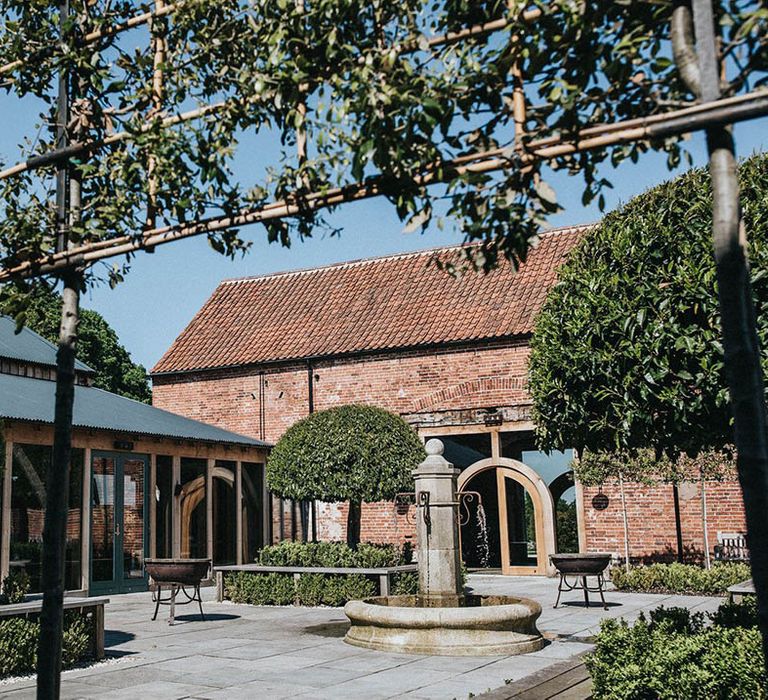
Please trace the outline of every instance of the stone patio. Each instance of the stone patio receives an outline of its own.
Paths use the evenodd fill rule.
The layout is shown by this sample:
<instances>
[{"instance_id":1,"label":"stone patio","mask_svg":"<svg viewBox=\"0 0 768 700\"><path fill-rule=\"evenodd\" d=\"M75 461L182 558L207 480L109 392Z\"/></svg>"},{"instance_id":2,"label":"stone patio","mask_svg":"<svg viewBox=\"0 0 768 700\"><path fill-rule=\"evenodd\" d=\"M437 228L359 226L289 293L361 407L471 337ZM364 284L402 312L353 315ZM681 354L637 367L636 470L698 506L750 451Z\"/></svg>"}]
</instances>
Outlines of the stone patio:
<instances>
[{"instance_id":1,"label":"stone patio","mask_svg":"<svg viewBox=\"0 0 768 700\"><path fill-rule=\"evenodd\" d=\"M62 698L226 698L408 698L462 700L519 679L591 649L590 640L604 617L635 619L639 613L665 604L712 612L722 602L720 598L619 593L612 591L606 596L610 607L607 612L596 604L586 610L579 592L564 595L559 609L552 609L557 585L556 579L471 575L468 583L477 593L521 595L538 600L544 609L538 627L551 642L539 652L513 657L427 657L376 652L346 645L342 640L347 624L342 609L256 607L213 602L213 587L204 591L206 622L188 608L177 608L177 624L169 627L164 619L150 620L153 609L148 593L114 596L106 611L106 644L109 661L63 673ZM32 698L36 694L33 678L0 685L2 698Z\"/></svg>"}]
</instances>

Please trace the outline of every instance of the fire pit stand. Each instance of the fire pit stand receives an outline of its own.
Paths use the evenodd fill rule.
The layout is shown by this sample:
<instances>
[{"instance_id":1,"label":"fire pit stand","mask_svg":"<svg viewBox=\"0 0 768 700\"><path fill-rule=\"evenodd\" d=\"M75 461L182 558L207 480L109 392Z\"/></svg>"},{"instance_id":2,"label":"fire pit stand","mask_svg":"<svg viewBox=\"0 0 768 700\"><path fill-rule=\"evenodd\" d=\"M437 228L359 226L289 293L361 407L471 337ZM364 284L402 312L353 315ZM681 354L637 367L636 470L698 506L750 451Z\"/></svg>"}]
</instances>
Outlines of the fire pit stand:
<instances>
[{"instance_id":1,"label":"fire pit stand","mask_svg":"<svg viewBox=\"0 0 768 700\"><path fill-rule=\"evenodd\" d=\"M603 553L580 553L578 554L563 554L551 555L550 560L558 571L560 578L558 585L558 592L556 601L553 607L557 608L563 591L583 590L586 608L590 606L589 593L599 593L604 609L608 609L603 593L604 579L603 573L610 562L611 555ZM590 587L587 582L588 577L596 577L596 586ZM577 580L572 584L568 580L569 575Z\"/></svg>"},{"instance_id":2,"label":"fire pit stand","mask_svg":"<svg viewBox=\"0 0 768 700\"><path fill-rule=\"evenodd\" d=\"M169 625L173 625L175 618L175 608L177 604L184 605L197 602L202 620L205 621L200 590L201 581L207 576L211 566L211 561L207 559L147 559L145 563L147 572L155 583L155 588L152 593L152 600L155 604L155 609L152 620L156 620L160 605L170 605ZM169 591L169 595L164 598L162 594L163 586ZM182 592L186 600L177 601L178 594ZM191 593L186 589L191 589Z\"/></svg>"}]
</instances>

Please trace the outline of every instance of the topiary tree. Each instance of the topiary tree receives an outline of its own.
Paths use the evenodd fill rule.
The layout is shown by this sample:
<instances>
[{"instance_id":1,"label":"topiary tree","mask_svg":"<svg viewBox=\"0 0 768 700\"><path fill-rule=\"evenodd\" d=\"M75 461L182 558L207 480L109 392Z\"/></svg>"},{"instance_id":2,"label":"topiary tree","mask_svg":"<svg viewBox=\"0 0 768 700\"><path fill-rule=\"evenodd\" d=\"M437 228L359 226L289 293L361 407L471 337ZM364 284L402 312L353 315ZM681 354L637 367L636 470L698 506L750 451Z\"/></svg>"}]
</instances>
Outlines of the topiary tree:
<instances>
[{"instance_id":1,"label":"topiary tree","mask_svg":"<svg viewBox=\"0 0 768 700\"><path fill-rule=\"evenodd\" d=\"M607 217L589 234L560 271L559 283L553 288L536 323L530 363L530 383L539 443L547 450L570 447L597 452L650 448L670 456L722 448L733 442L730 406L725 375L715 268L711 246L711 189L707 170L698 169L648 191ZM740 164L743 216L750 235L751 280L757 310L768 307L768 220L765 216L765 202L768 197L768 155L756 155ZM762 348L768 347L768 315L758 312L757 325ZM764 373L768 368L768 353L761 355Z\"/></svg>"},{"instance_id":2,"label":"topiary tree","mask_svg":"<svg viewBox=\"0 0 768 700\"><path fill-rule=\"evenodd\" d=\"M682 479L718 477L718 464L732 464L732 418L726 380L714 260L711 247L712 197L708 170L693 170L640 196L607 217L587 237L565 265L536 323L530 363L530 382L538 440L544 449L577 448L585 458L576 470L583 483L596 484L608 479L676 482ZM751 282L757 310L768 305L768 222L763 211L768 193L768 155L756 155L742 163L739 172L744 221L750 233ZM757 328L761 347L768 348L768 316L758 313ZM768 369L768 353L762 352L763 373Z\"/></svg>"},{"instance_id":3,"label":"topiary tree","mask_svg":"<svg viewBox=\"0 0 768 700\"><path fill-rule=\"evenodd\" d=\"M281 496L298 500L313 499L329 502L348 501L347 543L355 549L360 541L361 503L393 499L397 492L408 489L412 482L412 472L426 456L421 440L410 426L399 416L379 408L362 405L347 405L314 413L288 429L271 452L267 465L267 482L270 490Z\"/></svg>"}]
</instances>

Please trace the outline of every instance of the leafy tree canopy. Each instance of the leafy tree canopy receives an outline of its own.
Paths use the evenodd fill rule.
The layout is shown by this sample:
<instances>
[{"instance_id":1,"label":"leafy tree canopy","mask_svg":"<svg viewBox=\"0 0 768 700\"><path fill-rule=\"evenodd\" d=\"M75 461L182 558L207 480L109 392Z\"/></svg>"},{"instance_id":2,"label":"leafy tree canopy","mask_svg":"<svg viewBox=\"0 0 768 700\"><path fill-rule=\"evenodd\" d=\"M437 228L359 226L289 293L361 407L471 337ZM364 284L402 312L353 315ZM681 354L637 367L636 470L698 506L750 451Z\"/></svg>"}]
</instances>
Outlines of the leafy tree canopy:
<instances>
[{"instance_id":1,"label":"leafy tree canopy","mask_svg":"<svg viewBox=\"0 0 768 700\"><path fill-rule=\"evenodd\" d=\"M647 192L608 216L588 235L561 270L559 283L553 288L538 319L532 343L530 377L538 439L545 449L572 447L597 452L651 449L656 456L721 449L733 440L724 365L714 261L711 246L711 192L708 172L699 168ZM768 195L768 157L756 154L740 165L741 200L745 224L750 234L751 275L761 347L768 348L768 222L764 211ZM763 366L768 370L768 353L764 349Z\"/></svg>"},{"instance_id":2,"label":"leafy tree canopy","mask_svg":"<svg viewBox=\"0 0 768 700\"><path fill-rule=\"evenodd\" d=\"M392 499L398 491L412 490L412 472L426 456L421 440L410 426L398 416L382 409L363 405L348 405L317 412L296 423L285 432L270 454L267 465L267 480L270 490L282 496L299 500L316 499L327 501L373 502Z\"/></svg>"},{"instance_id":3,"label":"leafy tree canopy","mask_svg":"<svg viewBox=\"0 0 768 700\"><path fill-rule=\"evenodd\" d=\"M99 388L146 403L151 402L151 394L144 367L133 362L128 351L120 344L117 334L100 314L92 310L84 309L80 312L79 335L77 350L77 358L96 371L94 383ZM28 327L54 344L58 343L61 314L61 296L43 284L34 284L32 293L27 297L23 317L16 317L17 322ZM0 293L0 313L6 313L7 292L4 288Z\"/></svg>"},{"instance_id":4,"label":"leafy tree canopy","mask_svg":"<svg viewBox=\"0 0 768 700\"><path fill-rule=\"evenodd\" d=\"M293 236L308 236L324 221L301 207L304 195L378 175L385 194L409 228L426 227L435 215L432 198L442 199L445 213L482 246L465 250L479 266L491 267L499 254L518 259L547 216L558 208L555 191L546 182L548 166L524 158L518 146L534 138L561 137L578 127L669 111L689 98L677 74L669 44L673 2L588 2L568 0L319 0L309 3L286 0L187 0L152 25L151 34L166 47L158 67L145 31L131 35L108 33L97 42L81 41L85 35L123 23L140 9L133 0L97 0L74 4L60 41L58 3L0 0L0 64L20 63L0 84L7 92L39 99L44 127L55 125L56 84L60 71L69 71L72 97L71 141L102 141L102 145L71 160L72 175L82 181L82 219L67 232L73 245L122 236L135 237L150 224L176 226L203 216L223 215L287 198L301 214L293 219L264 221L268 239L289 245ZM57 229L50 193L53 164L0 183L0 264L9 267L52 252ZM739 76L725 87L725 95L744 93L765 81L768 61L765 45L767 14L759 1L730 0L717 4L722 51L730 72ZM680 160L678 137L617 145L586 154L562 154L549 164L583 176L584 202L597 198L609 183L598 171L600 163L634 159L648 147L668 151L671 166ZM280 156L267 163L255 181L238 182L231 169L240 141L256 132L281 146ZM441 165L473 152L490 150L510 166L498 172L468 172ZM505 17L512 19L501 31L460 42L431 43L425 39ZM518 62L529 104L525 134L514 133L512 66ZM52 152L55 147L53 129L33 130L17 160ZM234 228L210 233L211 246L230 256L249 247ZM430 191L416 176L436 166L446 186ZM218 106L197 117L163 125L164 118L213 103ZM523 9L541 11L534 21L518 20ZM108 272L118 282L125 268L117 265ZM163 72L159 95L154 73L157 67ZM302 157L296 145L306 137L308 148Z\"/></svg>"}]
</instances>

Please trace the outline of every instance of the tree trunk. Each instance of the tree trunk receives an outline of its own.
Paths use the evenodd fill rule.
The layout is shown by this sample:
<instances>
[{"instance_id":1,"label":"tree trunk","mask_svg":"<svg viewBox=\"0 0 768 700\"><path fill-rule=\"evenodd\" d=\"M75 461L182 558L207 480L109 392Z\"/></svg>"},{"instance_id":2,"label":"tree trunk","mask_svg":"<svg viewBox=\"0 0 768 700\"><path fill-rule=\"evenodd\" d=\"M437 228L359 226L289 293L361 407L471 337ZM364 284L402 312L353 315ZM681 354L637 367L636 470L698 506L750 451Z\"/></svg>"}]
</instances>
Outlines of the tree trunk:
<instances>
[{"instance_id":1,"label":"tree trunk","mask_svg":"<svg viewBox=\"0 0 768 700\"><path fill-rule=\"evenodd\" d=\"M738 474L743 494L752 571L758 602L758 618L766 661L768 657L768 428L759 342L756 330L755 310L749 274L746 235L741 217L734 141L729 127L717 127L706 131L713 195L713 237L722 325L725 366L733 415ZM701 97L703 101L716 100L720 95L720 84L711 0L693 0L697 50L701 75Z\"/></svg>"},{"instance_id":2,"label":"tree trunk","mask_svg":"<svg viewBox=\"0 0 768 700\"><path fill-rule=\"evenodd\" d=\"M72 270L64 279L63 299L59 346L57 354L57 369L53 455L46 474L46 486L47 494L43 536L41 585L43 592L37 670L37 699L54 699L59 697L63 630L63 608L64 574L68 502L69 469L71 458L72 418L75 380L74 369L77 334L79 290L79 275Z\"/></svg>"},{"instance_id":3,"label":"tree trunk","mask_svg":"<svg viewBox=\"0 0 768 700\"><path fill-rule=\"evenodd\" d=\"M353 549L357 549L360 542L361 514L361 502L357 501L350 501L347 522L347 545Z\"/></svg>"}]
</instances>

